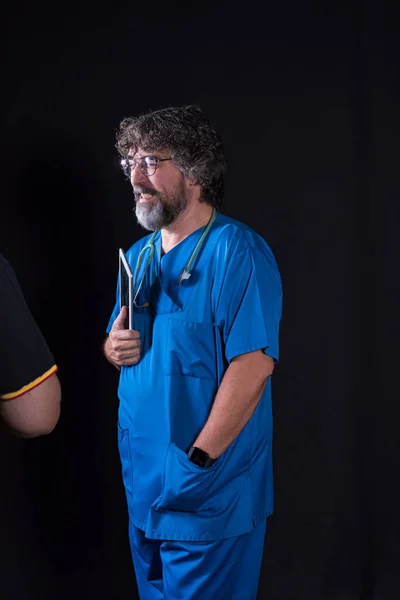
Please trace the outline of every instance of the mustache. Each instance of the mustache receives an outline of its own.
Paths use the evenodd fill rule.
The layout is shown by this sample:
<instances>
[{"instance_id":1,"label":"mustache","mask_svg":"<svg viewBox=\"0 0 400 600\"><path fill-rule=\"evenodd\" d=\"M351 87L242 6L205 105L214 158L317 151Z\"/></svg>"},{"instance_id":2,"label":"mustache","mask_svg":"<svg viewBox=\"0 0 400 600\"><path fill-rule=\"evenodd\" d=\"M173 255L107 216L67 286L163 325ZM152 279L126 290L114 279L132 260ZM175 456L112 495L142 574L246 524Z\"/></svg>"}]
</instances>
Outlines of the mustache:
<instances>
[{"instance_id":1,"label":"mustache","mask_svg":"<svg viewBox=\"0 0 400 600\"><path fill-rule=\"evenodd\" d=\"M157 191L151 188L135 186L133 189L135 196L137 196L141 194L147 194L152 196L156 195Z\"/></svg>"}]
</instances>

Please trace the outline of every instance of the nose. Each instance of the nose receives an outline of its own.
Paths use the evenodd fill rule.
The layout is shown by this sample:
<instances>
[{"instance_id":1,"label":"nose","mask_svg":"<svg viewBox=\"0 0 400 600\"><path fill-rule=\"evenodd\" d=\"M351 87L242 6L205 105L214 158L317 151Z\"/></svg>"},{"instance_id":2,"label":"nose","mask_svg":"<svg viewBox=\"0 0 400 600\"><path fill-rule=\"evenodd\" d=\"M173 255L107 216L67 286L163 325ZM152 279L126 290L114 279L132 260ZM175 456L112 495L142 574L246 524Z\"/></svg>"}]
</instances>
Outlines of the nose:
<instances>
[{"instance_id":1,"label":"nose","mask_svg":"<svg viewBox=\"0 0 400 600\"><path fill-rule=\"evenodd\" d=\"M139 185L142 183L147 182L147 178L142 172L138 165L136 165L135 168L131 168L131 175L130 179L131 183L132 186Z\"/></svg>"}]
</instances>

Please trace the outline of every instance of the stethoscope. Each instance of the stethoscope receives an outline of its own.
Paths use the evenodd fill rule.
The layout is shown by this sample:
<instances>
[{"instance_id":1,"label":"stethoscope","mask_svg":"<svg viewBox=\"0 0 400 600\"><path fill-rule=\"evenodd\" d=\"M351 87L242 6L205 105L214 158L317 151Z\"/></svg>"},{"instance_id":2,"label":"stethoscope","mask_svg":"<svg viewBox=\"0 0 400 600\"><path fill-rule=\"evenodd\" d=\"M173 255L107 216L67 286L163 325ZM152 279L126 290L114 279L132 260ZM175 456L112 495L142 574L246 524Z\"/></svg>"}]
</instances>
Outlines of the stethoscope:
<instances>
[{"instance_id":1,"label":"stethoscope","mask_svg":"<svg viewBox=\"0 0 400 600\"><path fill-rule=\"evenodd\" d=\"M159 229L152 234L147 243L140 252L137 260L133 278L133 285L132 285L134 293L133 299L133 303L137 308L148 307L149 303L147 302L139 306L136 304L136 300L141 288L147 271L154 256L155 250L154 240L159 231ZM213 208L211 217L192 254L187 265L183 269L177 281L177 285L180 285L182 281L189 279L191 275L191 270L197 255L203 244L216 217L216 210ZM144 254L149 250L145 267L138 286L135 291L137 277L141 267Z\"/></svg>"}]
</instances>

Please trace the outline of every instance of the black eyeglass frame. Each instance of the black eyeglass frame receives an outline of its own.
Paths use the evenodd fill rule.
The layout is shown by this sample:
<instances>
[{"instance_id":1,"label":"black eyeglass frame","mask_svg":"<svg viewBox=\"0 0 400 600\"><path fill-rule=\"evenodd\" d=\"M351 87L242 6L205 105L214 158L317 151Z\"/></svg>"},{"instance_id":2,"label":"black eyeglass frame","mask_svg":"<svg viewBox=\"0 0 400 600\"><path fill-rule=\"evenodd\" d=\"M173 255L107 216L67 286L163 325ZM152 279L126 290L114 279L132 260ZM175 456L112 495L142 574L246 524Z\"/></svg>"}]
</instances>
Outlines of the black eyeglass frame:
<instances>
[{"instance_id":1,"label":"black eyeglass frame","mask_svg":"<svg viewBox=\"0 0 400 600\"><path fill-rule=\"evenodd\" d=\"M120 164L123 171L126 177L130 178L132 170L138 165L142 173L147 177L154 175L158 167L158 163L166 161L172 160L172 157L162 158L149 155L147 156L143 156L138 159L128 156L121 159Z\"/></svg>"}]
</instances>

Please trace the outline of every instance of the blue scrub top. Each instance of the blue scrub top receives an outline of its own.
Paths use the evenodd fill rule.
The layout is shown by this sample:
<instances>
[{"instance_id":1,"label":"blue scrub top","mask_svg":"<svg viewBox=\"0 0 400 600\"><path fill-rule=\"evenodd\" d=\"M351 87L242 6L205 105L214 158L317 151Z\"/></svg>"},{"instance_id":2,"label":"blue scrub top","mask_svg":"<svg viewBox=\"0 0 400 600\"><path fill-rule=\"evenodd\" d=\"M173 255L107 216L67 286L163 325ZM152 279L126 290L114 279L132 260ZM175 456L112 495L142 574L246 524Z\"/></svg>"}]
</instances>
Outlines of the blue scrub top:
<instances>
[{"instance_id":1,"label":"blue scrub top","mask_svg":"<svg viewBox=\"0 0 400 600\"><path fill-rule=\"evenodd\" d=\"M217 212L216 218L195 261L190 278L177 285L178 280L205 228L198 229L161 257L161 233L155 237L155 254L145 276L137 301L138 305L149 302L151 307L135 309L133 327L140 332L143 350L138 365L121 368L119 385L118 441L130 520L150 538L180 540L216 540L247 533L273 511L272 429L271 378L253 415L241 433L210 468L200 468L188 460L187 452L206 422L220 383L231 360L238 355L260 349L278 361L278 338L282 304L281 279L275 259L267 243L249 227ZM125 253L134 272L140 251L151 236L145 236ZM108 333L119 311L119 285L117 285L117 301L107 327ZM145 254L138 280L140 281L147 258Z\"/></svg>"}]
</instances>

